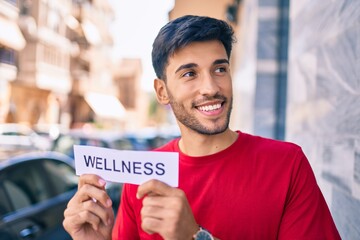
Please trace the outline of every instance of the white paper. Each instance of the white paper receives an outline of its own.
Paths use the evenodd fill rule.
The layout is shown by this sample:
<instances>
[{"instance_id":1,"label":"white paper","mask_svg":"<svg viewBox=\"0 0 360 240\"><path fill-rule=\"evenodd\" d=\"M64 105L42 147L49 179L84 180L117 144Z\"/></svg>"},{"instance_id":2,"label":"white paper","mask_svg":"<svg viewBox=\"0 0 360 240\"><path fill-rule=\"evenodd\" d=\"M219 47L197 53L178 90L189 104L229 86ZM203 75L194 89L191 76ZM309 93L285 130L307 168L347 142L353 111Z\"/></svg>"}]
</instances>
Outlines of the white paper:
<instances>
[{"instance_id":1,"label":"white paper","mask_svg":"<svg viewBox=\"0 0 360 240\"><path fill-rule=\"evenodd\" d=\"M141 151L117 150L90 146L74 145L74 152L76 172L77 175L88 174L95 174L101 177L105 180L115 182L137 184L141 184L152 179L157 179L173 187L178 187L179 163L179 154L176 152Z\"/></svg>"}]
</instances>

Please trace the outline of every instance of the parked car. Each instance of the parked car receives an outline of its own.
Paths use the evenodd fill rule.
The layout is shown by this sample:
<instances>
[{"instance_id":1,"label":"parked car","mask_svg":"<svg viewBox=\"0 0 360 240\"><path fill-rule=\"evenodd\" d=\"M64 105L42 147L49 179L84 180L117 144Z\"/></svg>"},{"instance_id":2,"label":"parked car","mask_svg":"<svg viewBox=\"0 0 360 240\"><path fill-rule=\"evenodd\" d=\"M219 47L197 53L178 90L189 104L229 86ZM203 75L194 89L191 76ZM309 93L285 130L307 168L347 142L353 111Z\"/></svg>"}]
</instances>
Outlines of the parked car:
<instances>
[{"instance_id":1,"label":"parked car","mask_svg":"<svg viewBox=\"0 0 360 240\"><path fill-rule=\"evenodd\" d=\"M56 139L57 139L61 132L67 131L68 129L68 128L60 124L36 124L32 126L32 129L39 135L47 139L51 144L52 146L52 142Z\"/></svg>"},{"instance_id":2,"label":"parked car","mask_svg":"<svg viewBox=\"0 0 360 240\"><path fill-rule=\"evenodd\" d=\"M63 214L69 200L75 194L77 187L78 177L75 172L73 159L63 154L52 152L38 152L34 153L28 153L5 160L0 161L0 240L38 239L59 239L64 240L71 239L62 227ZM115 213L120 202L121 184L108 183L106 188L114 204L113 206Z\"/></svg>"},{"instance_id":3,"label":"parked car","mask_svg":"<svg viewBox=\"0 0 360 240\"><path fill-rule=\"evenodd\" d=\"M47 139L39 135L29 127L25 125L14 123L9 123L5 124L0 124L0 159L4 159L10 156L32 151L36 150L43 151L49 150L51 147L51 142Z\"/></svg>"},{"instance_id":4,"label":"parked car","mask_svg":"<svg viewBox=\"0 0 360 240\"><path fill-rule=\"evenodd\" d=\"M86 131L79 129L80 130L71 130L65 133L61 133L57 139L53 143L52 151L54 151L63 153L73 158L74 158L73 145L84 145L101 147L114 149L121 150L135 150L130 140L124 138L122 134L115 131L100 131L96 130Z\"/></svg>"},{"instance_id":5,"label":"parked car","mask_svg":"<svg viewBox=\"0 0 360 240\"><path fill-rule=\"evenodd\" d=\"M179 138L180 136L180 131L176 129L163 129L149 128L145 128L137 131L128 131L124 134L124 138L130 140L135 150L141 150L145 151L152 150L161 146L165 144L175 138Z\"/></svg>"}]
</instances>

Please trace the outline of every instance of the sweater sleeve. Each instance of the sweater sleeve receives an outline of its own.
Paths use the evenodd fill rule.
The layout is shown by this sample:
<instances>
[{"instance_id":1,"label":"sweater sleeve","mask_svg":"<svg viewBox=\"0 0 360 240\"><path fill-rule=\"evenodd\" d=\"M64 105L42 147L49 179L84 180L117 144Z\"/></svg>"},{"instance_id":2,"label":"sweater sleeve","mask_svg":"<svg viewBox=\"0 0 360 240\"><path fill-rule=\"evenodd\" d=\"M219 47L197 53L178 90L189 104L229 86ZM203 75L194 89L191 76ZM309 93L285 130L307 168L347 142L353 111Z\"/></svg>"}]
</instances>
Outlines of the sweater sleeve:
<instances>
[{"instance_id":1,"label":"sweater sleeve","mask_svg":"<svg viewBox=\"0 0 360 240\"><path fill-rule=\"evenodd\" d=\"M286 202L280 226L278 239L323 239L330 240L340 239L340 236L337 230L327 205L319 187L317 184L314 174L308 161L303 152L299 149L295 157L294 167L291 178L291 184L288 190Z\"/></svg>"},{"instance_id":2,"label":"sweater sleeve","mask_svg":"<svg viewBox=\"0 0 360 240\"><path fill-rule=\"evenodd\" d=\"M131 185L127 184L124 184L123 189L123 191L121 197L121 202L116 219L113 229L112 234L112 240L129 239L135 239L133 240L140 239L140 238L138 234L137 225L135 214L135 212L130 201L131 201Z\"/></svg>"}]
</instances>

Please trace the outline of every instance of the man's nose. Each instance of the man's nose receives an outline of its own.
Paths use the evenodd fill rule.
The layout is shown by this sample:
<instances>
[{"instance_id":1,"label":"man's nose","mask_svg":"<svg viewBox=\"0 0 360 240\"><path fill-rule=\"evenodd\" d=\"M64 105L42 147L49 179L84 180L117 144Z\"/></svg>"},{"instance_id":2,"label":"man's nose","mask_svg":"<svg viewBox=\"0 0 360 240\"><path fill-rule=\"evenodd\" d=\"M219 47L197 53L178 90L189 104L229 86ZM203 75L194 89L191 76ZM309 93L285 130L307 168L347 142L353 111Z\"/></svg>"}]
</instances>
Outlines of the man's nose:
<instances>
[{"instance_id":1,"label":"man's nose","mask_svg":"<svg viewBox=\"0 0 360 240\"><path fill-rule=\"evenodd\" d=\"M210 74L204 74L201 79L199 89L200 94L203 95L213 96L217 94L219 92L220 88L215 78L215 77Z\"/></svg>"}]
</instances>

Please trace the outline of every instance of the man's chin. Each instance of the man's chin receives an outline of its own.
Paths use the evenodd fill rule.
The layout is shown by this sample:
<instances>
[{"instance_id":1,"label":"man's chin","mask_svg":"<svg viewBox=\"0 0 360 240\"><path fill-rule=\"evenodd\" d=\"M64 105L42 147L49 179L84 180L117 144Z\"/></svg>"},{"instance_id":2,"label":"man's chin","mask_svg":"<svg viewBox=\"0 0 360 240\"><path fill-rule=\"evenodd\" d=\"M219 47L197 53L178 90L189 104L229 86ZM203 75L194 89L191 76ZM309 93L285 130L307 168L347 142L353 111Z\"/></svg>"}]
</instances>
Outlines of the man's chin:
<instances>
[{"instance_id":1,"label":"man's chin","mask_svg":"<svg viewBox=\"0 0 360 240\"><path fill-rule=\"evenodd\" d=\"M214 129L208 129L204 128L200 129L192 129L195 131L200 134L205 135L210 135L208 136L220 134L224 132L228 129L228 126L226 126L226 127Z\"/></svg>"}]
</instances>

